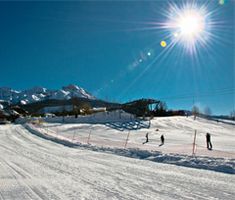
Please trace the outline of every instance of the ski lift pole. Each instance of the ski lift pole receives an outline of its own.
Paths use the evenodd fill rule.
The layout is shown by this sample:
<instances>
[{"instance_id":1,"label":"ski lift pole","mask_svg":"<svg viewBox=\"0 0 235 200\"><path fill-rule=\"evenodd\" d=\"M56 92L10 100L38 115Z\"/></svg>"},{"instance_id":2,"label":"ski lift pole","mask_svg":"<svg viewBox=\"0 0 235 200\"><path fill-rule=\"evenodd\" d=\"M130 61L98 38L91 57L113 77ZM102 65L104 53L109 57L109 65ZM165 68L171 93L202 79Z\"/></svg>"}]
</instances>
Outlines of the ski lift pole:
<instances>
[{"instance_id":1,"label":"ski lift pole","mask_svg":"<svg viewBox=\"0 0 235 200\"><path fill-rule=\"evenodd\" d=\"M196 151L195 153L196 149L196 138L197 130L195 130L194 136L193 147L192 151L192 155L195 156L195 155Z\"/></svg>"},{"instance_id":2,"label":"ski lift pole","mask_svg":"<svg viewBox=\"0 0 235 200\"><path fill-rule=\"evenodd\" d=\"M125 149L126 147L129 139L130 131L131 130L129 130L126 140L124 147Z\"/></svg>"}]
</instances>

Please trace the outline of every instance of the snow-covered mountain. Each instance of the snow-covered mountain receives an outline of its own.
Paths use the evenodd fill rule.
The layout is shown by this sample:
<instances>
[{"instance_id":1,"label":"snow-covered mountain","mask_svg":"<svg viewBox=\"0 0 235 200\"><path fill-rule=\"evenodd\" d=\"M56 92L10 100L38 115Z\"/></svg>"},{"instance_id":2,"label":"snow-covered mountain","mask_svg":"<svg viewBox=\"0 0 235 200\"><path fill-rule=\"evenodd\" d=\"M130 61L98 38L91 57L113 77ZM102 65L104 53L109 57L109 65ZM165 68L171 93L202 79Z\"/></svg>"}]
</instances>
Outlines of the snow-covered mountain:
<instances>
[{"instance_id":1,"label":"snow-covered mountain","mask_svg":"<svg viewBox=\"0 0 235 200\"><path fill-rule=\"evenodd\" d=\"M40 87L35 87L27 90L21 91L17 91L7 87L0 87L0 100L6 101L12 103L17 103L26 104L44 100L51 99L59 99L57 100L70 99L76 97L91 99L95 99L95 97L90 94L82 88L77 86L77 85L70 84L70 85L62 87L61 89L57 90L51 90L46 88Z\"/></svg>"}]
</instances>

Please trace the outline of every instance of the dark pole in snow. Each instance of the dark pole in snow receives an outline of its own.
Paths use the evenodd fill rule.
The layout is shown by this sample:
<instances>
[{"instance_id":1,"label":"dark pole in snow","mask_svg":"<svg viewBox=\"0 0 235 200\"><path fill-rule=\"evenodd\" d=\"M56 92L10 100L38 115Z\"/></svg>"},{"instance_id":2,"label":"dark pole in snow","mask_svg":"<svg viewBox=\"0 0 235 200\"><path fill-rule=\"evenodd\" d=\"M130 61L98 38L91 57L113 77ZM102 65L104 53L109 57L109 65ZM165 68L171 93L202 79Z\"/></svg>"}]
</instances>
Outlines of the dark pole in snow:
<instances>
[{"instance_id":1,"label":"dark pole in snow","mask_svg":"<svg viewBox=\"0 0 235 200\"><path fill-rule=\"evenodd\" d=\"M129 140L130 130L129 130L126 140L124 148L126 148L128 140Z\"/></svg>"},{"instance_id":2,"label":"dark pole in snow","mask_svg":"<svg viewBox=\"0 0 235 200\"><path fill-rule=\"evenodd\" d=\"M91 130L90 130L87 141L87 144L91 144L89 143L90 141Z\"/></svg>"},{"instance_id":3,"label":"dark pole in snow","mask_svg":"<svg viewBox=\"0 0 235 200\"><path fill-rule=\"evenodd\" d=\"M195 153L196 148L196 144L195 141L196 143L196 138L197 130L195 130L194 137L193 146L192 155L194 156L196 152Z\"/></svg>"}]
</instances>

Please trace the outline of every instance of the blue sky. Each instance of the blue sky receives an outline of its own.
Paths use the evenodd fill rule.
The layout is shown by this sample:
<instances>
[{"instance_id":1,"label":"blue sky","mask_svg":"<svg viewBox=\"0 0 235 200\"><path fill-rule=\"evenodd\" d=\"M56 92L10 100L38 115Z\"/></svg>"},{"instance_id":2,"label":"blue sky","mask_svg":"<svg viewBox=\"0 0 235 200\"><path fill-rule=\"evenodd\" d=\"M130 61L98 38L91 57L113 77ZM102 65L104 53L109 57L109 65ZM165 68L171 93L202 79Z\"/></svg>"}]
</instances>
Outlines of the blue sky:
<instances>
[{"instance_id":1,"label":"blue sky","mask_svg":"<svg viewBox=\"0 0 235 200\"><path fill-rule=\"evenodd\" d=\"M192 55L184 50L182 45L178 44L171 48L164 48L159 44L163 40L171 44L171 39L167 37L168 31L159 27L158 23L164 23L167 19L166 15L169 11L169 5L174 2L179 7L183 5L184 1L132 1L126 2L122 1L110 2L106 1L68 2L0 2L0 71L1 75L0 86L6 86L21 90L35 86L41 86L53 89L72 83L80 86L102 99L120 102L124 102L140 98L154 98L166 101L169 108L180 109L190 109L195 102L202 110L208 105L214 114L227 114L234 108L235 96L235 89L234 48L235 42L234 35L234 12L235 2L227 0L224 5L220 5L217 0L207 3L207 9L213 12L210 20L216 24L210 31L213 37L208 39L206 45L198 47L198 52ZM207 1L199 1L199 5L203 4Z\"/></svg>"}]
</instances>

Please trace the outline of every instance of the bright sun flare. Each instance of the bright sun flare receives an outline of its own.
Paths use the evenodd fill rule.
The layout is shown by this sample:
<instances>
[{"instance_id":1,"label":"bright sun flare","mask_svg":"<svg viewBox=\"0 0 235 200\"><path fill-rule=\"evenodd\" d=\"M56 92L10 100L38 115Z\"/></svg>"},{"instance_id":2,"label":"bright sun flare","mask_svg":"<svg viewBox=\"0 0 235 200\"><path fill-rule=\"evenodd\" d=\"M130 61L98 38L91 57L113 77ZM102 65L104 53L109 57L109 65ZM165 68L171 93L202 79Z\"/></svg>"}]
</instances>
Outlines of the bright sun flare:
<instances>
[{"instance_id":1,"label":"bright sun flare","mask_svg":"<svg viewBox=\"0 0 235 200\"><path fill-rule=\"evenodd\" d=\"M164 24L163 22L163 28L167 29L170 33L172 40L173 44L177 43L183 46L188 52L193 53L197 50L198 46L205 46L210 35L210 14L207 10L207 7L202 5L200 6L196 4L192 3L188 3L181 5L171 4L170 9L166 15L168 19Z\"/></svg>"},{"instance_id":2,"label":"bright sun flare","mask_svg":"<svg viewBox=\"0 0 235 200\"><path fill-rule=\"evenodd\" d=\"M187 37L191 38L193 37L197 37L203 32L204 26L204 18L200 14L193 10L187 10L181 15L177 21L179 29L180 29L180 35L182 35L182 37Z\"/></svg>"}]
</instances>

